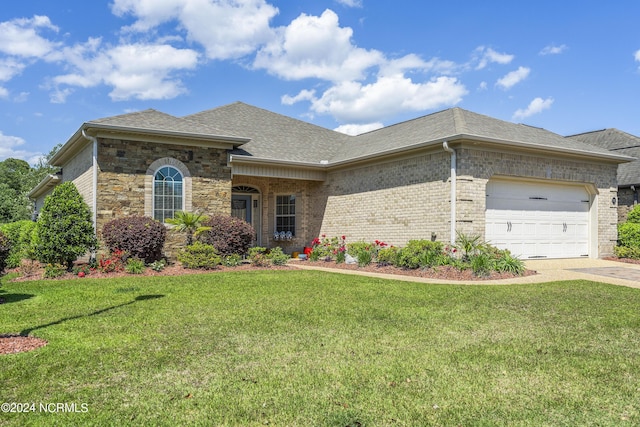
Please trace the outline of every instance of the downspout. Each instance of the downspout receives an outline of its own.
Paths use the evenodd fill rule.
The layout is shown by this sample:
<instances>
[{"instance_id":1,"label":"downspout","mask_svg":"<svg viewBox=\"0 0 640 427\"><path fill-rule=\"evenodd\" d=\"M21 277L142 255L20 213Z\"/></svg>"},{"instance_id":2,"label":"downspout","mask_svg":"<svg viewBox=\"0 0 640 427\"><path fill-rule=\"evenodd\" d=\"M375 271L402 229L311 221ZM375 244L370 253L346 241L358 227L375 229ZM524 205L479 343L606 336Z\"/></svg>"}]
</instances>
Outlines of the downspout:
<instances>
[{"instance_id":1,"label":"downspout","mask_svg":"<svg viewBox=\"0 0 640 427\"><path fill-rule=\"evenodd\" d=\"M98 143L96 138L87 134L83 128L82 130L82 136L86 139L92 142L93 146L92 155L92 174L93 172L92 181L92 213L93 217L92 219L94 227L94 232L97 239L97 193L98 171L97 159Z\"/></svg>"},{"instance_id":2,"label":"downspout","mask_svg":"<svg viewBox=\"0 0 640 427\"><path fill-rule=\"evenodd\" d=\"M455 150L449 147L447 141L443 141L443 149L451 154L451 168L450 172L451 188L451 220L450 239L451 245L455 245L456 237L456 199L457 191L456 193L457 173L457 155Z\"/></svg>"}]
</instances>

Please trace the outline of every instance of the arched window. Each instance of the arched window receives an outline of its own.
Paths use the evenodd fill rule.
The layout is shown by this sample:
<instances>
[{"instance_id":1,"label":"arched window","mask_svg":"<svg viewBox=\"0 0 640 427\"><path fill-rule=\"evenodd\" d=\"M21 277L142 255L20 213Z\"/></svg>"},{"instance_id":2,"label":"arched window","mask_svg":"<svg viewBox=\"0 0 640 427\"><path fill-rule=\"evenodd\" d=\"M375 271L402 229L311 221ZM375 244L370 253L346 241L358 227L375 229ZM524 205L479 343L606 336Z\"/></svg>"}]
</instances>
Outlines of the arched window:
<instances>
[{"instance_id":1,"label":"arched window","mask_svg":"<svg viewBox=\"0 0 640 427\"><path fill-rule=\"evenodd\" d=\"M163 166L155 172L153 186L153 218L164 223L165 219L174 217L175 212L184 210L184 196L183 175L179 170L171 166Z\"/></svg>"}]
</instances>

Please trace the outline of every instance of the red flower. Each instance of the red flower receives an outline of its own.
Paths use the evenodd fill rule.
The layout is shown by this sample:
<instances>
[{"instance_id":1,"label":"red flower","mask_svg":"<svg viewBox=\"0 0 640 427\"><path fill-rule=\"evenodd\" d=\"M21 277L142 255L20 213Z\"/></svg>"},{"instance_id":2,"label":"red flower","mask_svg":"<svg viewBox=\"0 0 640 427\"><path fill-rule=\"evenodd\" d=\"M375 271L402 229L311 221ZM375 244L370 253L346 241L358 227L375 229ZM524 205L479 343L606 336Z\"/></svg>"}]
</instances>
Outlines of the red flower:
<instances>
[{"instance_id":1,"label":"red flower","mask_svg":"<svg viewBox=\"0 0 640 427\"><path fill-rule=\"evenodd\" d=\"M342 240L346 240L346 239L345 235L342 235L341 238Z\"/></svg>"},{"instance_id":2,"label":"red flower","mask_svg":"<svg viewBox=\"0 0 640 427\"><path fill-rule=\"evenodd\" d=\"M81 272L78 272L78 277L85 277L85 273L83 271L79 271Z\"/></svg>"}]
</instances>

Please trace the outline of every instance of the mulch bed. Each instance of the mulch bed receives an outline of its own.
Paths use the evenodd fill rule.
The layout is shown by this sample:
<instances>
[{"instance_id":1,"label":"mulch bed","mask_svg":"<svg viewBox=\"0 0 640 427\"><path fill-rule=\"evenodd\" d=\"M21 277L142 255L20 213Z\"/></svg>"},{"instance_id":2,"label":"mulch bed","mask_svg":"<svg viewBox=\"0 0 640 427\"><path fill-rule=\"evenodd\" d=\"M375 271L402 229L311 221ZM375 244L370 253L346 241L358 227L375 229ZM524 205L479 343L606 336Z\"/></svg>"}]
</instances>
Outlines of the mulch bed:
<instances>
[{"instance_id":1,"label":"mulch bed","mask_svg":"<svg viewBox=\"0 0 640 427\"><path fill-rule=\"evenodd\" d=\"M0 335L0 355L5 354L14 354L33 350L44 346L48 343L46 340L39 338L30 336L12 335Z\"/></svg>"}]
</instances>

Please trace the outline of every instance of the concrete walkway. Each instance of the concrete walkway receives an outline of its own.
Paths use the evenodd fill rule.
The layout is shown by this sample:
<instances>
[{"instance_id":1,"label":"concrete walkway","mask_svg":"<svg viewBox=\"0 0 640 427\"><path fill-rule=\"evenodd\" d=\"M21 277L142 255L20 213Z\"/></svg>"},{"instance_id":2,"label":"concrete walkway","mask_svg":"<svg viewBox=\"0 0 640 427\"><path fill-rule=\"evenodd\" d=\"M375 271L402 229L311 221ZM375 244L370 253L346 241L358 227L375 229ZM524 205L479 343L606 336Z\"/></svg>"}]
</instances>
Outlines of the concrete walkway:
<instances>
[{"instance_id":1,"label":"concrete walkway","mask_svg":"<svg viewBox=\"0 0 640 427\"><path fill-rule=\"evenodd\" d=\"M525 261L526 268L539 272L534 275L510 279L496 280L460 281L433 279L399 275L392 275L353 270L343 270L310 266L295 261L289 265L303 269L309 269L390 279L426 283L490 285L527 284L566 280L577 280L581 279L637 288L640 288L640 265L597 259L578 258L580 259L558 259Z\"/></svg>"}]
</instances>

